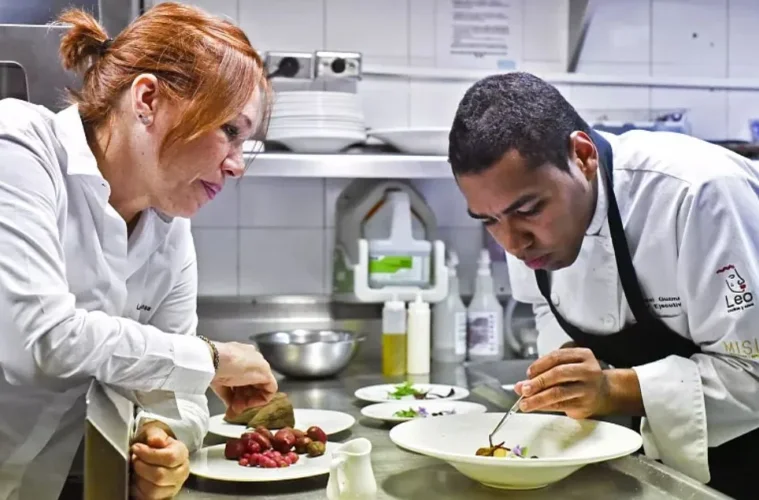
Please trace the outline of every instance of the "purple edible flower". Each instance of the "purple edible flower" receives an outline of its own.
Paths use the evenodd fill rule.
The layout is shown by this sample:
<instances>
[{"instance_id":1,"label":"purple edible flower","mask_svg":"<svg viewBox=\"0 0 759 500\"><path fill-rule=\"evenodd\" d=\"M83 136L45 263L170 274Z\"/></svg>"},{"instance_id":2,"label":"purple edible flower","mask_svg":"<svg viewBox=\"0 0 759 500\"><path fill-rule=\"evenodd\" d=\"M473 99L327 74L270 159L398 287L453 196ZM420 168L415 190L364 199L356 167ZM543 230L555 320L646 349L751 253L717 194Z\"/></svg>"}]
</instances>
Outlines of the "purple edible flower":
<instances>
[{"instance_id":1,"label":"purple edible flower","mask_svg":"<svg viewBox=\"0 0 759 500\"><path fill-rule=\"evenodd\" d=\"M420 416L423 417L428 417L429 415L426 409L422 407L419 407L417 411Z\"/></svg>"},{"instance_id":2,"label":"purple edible flower","mask_svg":"<svg viewBox=\"0 0 759 500\"><path fill-rule=\"evenodd\" d=\"M517 456L521 457L523 452L523 450L521 446L520 445L516 445L512 450L512 453Z\"/></svg>"}]
</instances>

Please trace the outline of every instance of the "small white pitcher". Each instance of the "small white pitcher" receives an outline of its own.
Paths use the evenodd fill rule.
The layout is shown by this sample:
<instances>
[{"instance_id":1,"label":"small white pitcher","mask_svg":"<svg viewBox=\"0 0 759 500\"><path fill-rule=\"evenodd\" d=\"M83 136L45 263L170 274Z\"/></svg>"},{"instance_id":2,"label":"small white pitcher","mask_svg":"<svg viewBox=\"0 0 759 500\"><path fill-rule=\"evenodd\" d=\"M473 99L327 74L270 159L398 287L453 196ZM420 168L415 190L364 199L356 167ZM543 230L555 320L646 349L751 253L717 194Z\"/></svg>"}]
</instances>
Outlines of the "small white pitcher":
<instances>
[{"instance_id":1,"label":"small white pitcher","mask_svg":"<svg viewBox=\"0 0 759 500\"><path fill-rule=\"evenodd\" d=\"M327 500L373 500L377 493L377 486L371 463L371 455L372 446L370 440L363 438L357 438L345 443L333 452L329 478L327 486Z\"/></svg>"}]
</instances>

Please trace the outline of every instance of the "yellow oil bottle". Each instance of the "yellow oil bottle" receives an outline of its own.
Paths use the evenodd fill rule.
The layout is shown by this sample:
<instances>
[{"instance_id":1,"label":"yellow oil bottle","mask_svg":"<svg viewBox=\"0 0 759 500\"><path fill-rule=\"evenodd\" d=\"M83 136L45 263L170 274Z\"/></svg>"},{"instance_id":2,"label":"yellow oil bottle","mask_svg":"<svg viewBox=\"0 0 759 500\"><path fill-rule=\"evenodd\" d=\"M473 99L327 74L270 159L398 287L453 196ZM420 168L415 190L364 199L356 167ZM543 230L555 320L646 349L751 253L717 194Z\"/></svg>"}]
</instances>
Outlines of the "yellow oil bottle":
<instances>
[{"instance_id":1,"label":"yellow oil bottle","mask_svg":"<svg viewBox=\"0 0 759 500\"><path fill-rule=\"evenodd\" d=\"M405 375L406 371L407 342L406 325L406 312L404 302L394 298L392 300L385 302L383 309L382 354L382 372L384 376L391 377Z\"/></svg>"}]
</instances>

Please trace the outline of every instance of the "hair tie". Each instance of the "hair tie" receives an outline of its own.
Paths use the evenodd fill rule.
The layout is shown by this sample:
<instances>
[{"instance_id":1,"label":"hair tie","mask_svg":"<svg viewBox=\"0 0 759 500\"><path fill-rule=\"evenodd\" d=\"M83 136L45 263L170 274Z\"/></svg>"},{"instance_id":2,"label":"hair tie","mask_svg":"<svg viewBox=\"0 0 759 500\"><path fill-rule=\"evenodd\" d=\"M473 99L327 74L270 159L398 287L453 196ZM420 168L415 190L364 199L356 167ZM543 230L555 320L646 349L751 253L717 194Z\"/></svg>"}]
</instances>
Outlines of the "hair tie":
<instances>
[{"instance_id":1,"label":"hair tie","mask_svg":"<svg viewBox=\"0 0 759 500\"><path fill-rule=\"evenodd\" d=\"M108 38L101 43L100 47L100 51L99 51L101 56L105 54L113 43L113 39L112 38Z\"/></svg>"}]
</instances>

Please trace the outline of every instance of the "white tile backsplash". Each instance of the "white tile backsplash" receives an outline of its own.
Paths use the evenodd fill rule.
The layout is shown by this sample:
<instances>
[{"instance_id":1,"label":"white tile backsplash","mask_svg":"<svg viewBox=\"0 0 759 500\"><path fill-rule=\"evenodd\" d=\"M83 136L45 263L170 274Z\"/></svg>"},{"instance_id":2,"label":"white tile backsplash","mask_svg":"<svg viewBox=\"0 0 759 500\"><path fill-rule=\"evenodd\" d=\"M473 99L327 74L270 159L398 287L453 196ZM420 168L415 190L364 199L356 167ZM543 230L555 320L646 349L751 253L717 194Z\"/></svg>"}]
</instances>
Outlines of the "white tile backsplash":
<instances>
[{"instance_id":1,"label":"white tile backsplash","mask_svg":"<svg viewBox=\"0 0 759 500\"><path fill-rule=\"evenodd\" d=\"M409 4L410 0L384 0L380 2L373 0L325 0L326 40L326 50L348 50L361 52L368 57L374 56L402 58L407 62L409 55Z\"/></svg>"},{"instance_id":2,"label":"white tile backsplash","mask_svg":"<svg viewBox=\"0 0 759 500\"><path fill-rule=\"evenodd\" d=\"M589 27L581 56L582 62L597 63L650 63L651 27L651 5L649 1L635 0L612 0L603 2L597 2L595 12Z\"/></svg>"},{"instance_id":3,"label":"white tile backsplash","mask_svg":"<svg viewBox=\"0 0 759 500\"><path fill-rule=\"evenodd\" d=\"M330 290L331 252L334 236L334 202L350 179L302 179L250 178L228 184L223 193L192 219L199 259L199 286L203 295L294 293L321 293ZM605 0L598 5L577 68L583 74L709 78L734 77L759 79L759 0ZM404 65L433 68L436 64L436 12L439 0L187 0L213 13L238 21L259 51L276 50L312 51L322 49L362 51L365 64ZM577 109L608 109L688 108L694 134L708 139L749 138L748 120L759 115L759 92L573 84L555 85ZM474 82L365 76L358 85L368 127L449 126L463 92ZM515 28L521 33L522 69L539 74L564 73L567 61L569 0L513 0L520 3L522 25ZM467 216L465 200L452 180L439 179L413 182L435 212L442 237L461 255L462 289L470 291L482 238L480 225Z\"/></svg>"},{"instance_id":4,"label":"white tile backsplash","mask_svg":"<svg viewBox=\"0 0 759 500\"><path fill-rule=\"evenodd\" d=\"M321 228L314 229L240 229L239 288L241 295L317 294L322 294L326 292L323 270L325 249L324 245L325 231Z\"/></svg>"},{"instance_id":5,"label":"white tile backsplash","mask_svg":"<svg viewBox=\"0 0 759 500\"><path fill-rule=\"evenodd\" d=\"M302 51L311 52L325 48L325 24L324 20L325 9L324 0L239 0L240 25L245 31L254 47L260 51Z\"/></svg>"},{"instance_id":6,"label":"white tile backsplash","mask_svg":"<svg viewBox=\"0 0 759 500\"><path fill-rule=\"evenodd\" d=\"M284 180L277 178L245 178L240 186L240 227L271 228L322 228L324 224L324 180L316 178L296 178Z\"/></svg>"},{"instance_id":7,"label":"white tile backsplash","mask_svg":"<svg viewBox=\"0 0 759 500\"><path fill-rule=\"evenodd\" d=\"M198 262L198 286L201 295L214 296L237 296L238 290L238 228L230 229L196 228L193 223L192 231Z\"/></svg>"},{"instance_id":8,"label":"white tile backsplash","mask_svg":"<svg viewBox=\"0 0 759 500\"><path fill-rule=\"evenodd\" d=\"M702 67L702 76L724 76L726 69L727 39L727 0L653 0L651 60L655 64L694 66Z\"/></svg>"}]
</instances>

